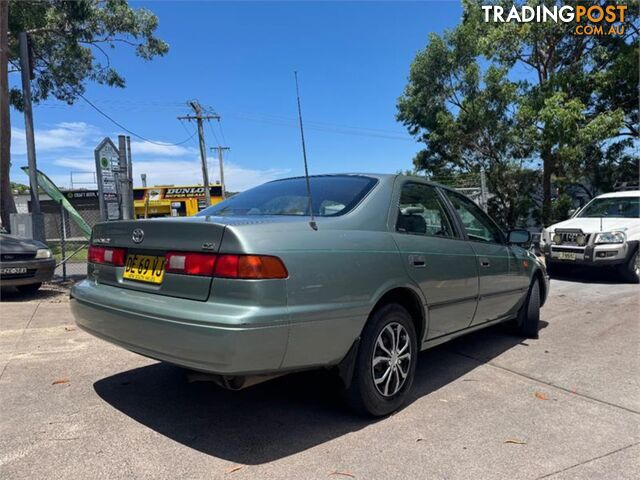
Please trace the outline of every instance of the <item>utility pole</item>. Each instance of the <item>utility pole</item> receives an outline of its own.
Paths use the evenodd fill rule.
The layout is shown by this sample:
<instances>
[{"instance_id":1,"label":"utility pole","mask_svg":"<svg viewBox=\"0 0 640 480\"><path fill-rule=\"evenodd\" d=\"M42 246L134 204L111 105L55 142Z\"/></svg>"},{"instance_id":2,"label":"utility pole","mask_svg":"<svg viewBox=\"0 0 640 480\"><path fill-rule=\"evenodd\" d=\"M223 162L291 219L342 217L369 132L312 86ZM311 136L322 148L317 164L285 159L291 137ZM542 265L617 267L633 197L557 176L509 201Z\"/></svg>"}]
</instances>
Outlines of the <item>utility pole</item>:
<instances>
[{"instance_id":1,"label":"utility pole","mask_svg":"<svg viewBox=\"0 0 640 480\"><path fill-rule=\"evenodd\" d=\"M130 159L130 156L127 151L130 145L127 141L127 137L123 135L118 135L118 152L119 152L117 177L118 181L118 187L120 194L119 198L120 202L121 217L125 220L129 220L133 218L132 211L133 196L130 190L131 184L129 180L129 168L128 163Z\"/></svg>"},{"instance_id":2,"label":"utility pole","mask_svg":"<svg viewBox=\"0 0 640 480\"><path fill-rule=\"evenodd\" d=\"M218 146L216 147L212 147L211 150L217 150L220 172L221 194L223 201L226 197L225 188L224 172L223 159L223 151L227 151L231 149L228 147Z\"/></svg>"},{"instance_id":3,"label":"utility pole","mask_svg":"<svg viewBox=\"0 0 640 480\"><path fill-rule=\"evenodd\" d=\"M127 154L127 193L129 213L129 218L135 219L134 197L133 192L133 170L132 166L131 145L131 141L130 136L126 136Z\"/></svg>"},{"instance_id":4,"label":"utility pole","mask_svg":"<svg viewBox=\"0 0 640 480\"><path fill-rule=\"evenodd\" d=\"M37 240L44 241L44 220L41 213L36 168L37 170L32 106L31 93L31 66L27 32L20 32L18 35L19 39L21 72L24 107L25 131L29 172L29 176L31 199L31 211L33 238Z\"/></svg>"},{"instance_id":5,"label":"utility pole","mask_svg":"<svg viewBox=\"0 0 640 480\"><path fill-rule=\"evenodd\" d=\"M209 114L203 115L203 110L199 102L194 100L188 102L194 112L194 115L190 115L178 117L178 120L196 120L198 129L199 143L202 167L204 188L205 208L211 205L208 173L207 164L206 150L204 138L203 120L212 120L210 119L220 120L220 116L216 114Z\"/></svg>"},{"instance_id":6,"label":"utility pole","mask_svg":"<svg viewBox=\"0 0 640 480\"><path fill-rule=\"evenodd\" d=\"M149 196L149 191L145 190L144 195L144 219L148 218ZM142 187L146 189L147 185L147 174L145 173L141 173L141 175Z\"/></svg>"},{"instance_id":7,"label":"utility pole","mask_svg":"<svg viewBox=\"0 0 640 480\"><path fill-rule=\"evenodd\" d=\"M10 231L10 222L11 214L16 213L16 208L10 181L10 140L11 136L10 121L9 91L8 76L8 60L9 56L8 31L9 2L6 0L0 0L0 223Z\"/></svg>"}]
</instances>

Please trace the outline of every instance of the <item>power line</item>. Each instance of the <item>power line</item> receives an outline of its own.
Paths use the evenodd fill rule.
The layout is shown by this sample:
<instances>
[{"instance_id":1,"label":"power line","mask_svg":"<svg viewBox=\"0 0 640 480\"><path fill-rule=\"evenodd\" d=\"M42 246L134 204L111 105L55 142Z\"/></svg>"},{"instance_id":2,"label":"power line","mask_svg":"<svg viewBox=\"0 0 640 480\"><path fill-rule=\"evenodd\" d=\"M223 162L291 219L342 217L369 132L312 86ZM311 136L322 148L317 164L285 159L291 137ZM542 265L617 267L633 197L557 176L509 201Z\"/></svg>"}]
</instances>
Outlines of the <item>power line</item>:
<instances>
[{"instance_id":1,"label":"power line","mask_svg":"<svg viewBox=\"0 0 640 480\"><path fill-rule=\"evenodd\" d=\"M187 134L189 134L189 131L186 126L184 120L179 120L180 124ZM195 134L198 131L194 131L194 134L191 135L191 139L193 140L193 145L197 147L198 146L197 143L194 138Z\"/></svg>"},{"instance_id":2,"label":"power line","mask_svg":"<svg viewBox=\"0 0 640 480\"><path fill-rule=\"evenodd\" d=\"M376 138L412 142L416 142L413 138L406 136L400 136L399 134L377 133L375 129L367 129L337 125L327 124L309 121L307 128L311 130L329 132L338 134ZM296 127L295 120L283 117L271 119L267 118L261 118L242 114L240 115L231 115L237 118L249 121L273 125L291 127Z\"/></svg>"},{"instance_id":3,"label":"power line","mask_svg":"<svg viewBox=\"0 0 640 480\"><path fill-rule=\"evenodd\" d=\"M307 121L308 128L319 131L341 134L402 141L415 142L414 138L401 135L400 132L394 132L387 130L350 126L321 122ZM274 115L258 114L230 114L233 116L250 121L274 125L296 127L296 122L292 118ZM174 143L155 142L144 137L128 129L101 110L92 102L78 92L75 92L93 108L106 118L116 125L132 135L150 143L163 146L177 146L185 143L195 136L196 131L188 138L180 142ZM153 104L173 107L177 105L175 102L146 102L147 106ZM223 143L227 144L221 126L219 122L220 133L223 138ZM44 58L38 57L48 65L50 65ZM212 111L212 107L207 107L204 111ZM212 133L216 136L212 128Z\"/></svg>"},{"instance_id":4,"label":"power line","mask_svg":"<svg viewBox=\"0 0 640 480\"><path fill-rule=\"evenodd\" d=\"M120 128L134 136L146 142L157 145L162 146L178 146L183 144L191 140L195 136L197 132L196 130L187 138L181 142L173 143L157 142L144 137L134 132L127 128L107 114L95 105L83 95L77 92L80 97L102 115L113 123Z\"/></svg>"},{"instance_id":5,"label":"power line","mask_svg":"<svg viewBox=\"0 0 640 480\"><path fill-rule=\"evenodd\" d=\"M225 137L222 127L222 125L221 121L218 121L218 125L223 142L225 145L228 144Z\"/></svg>"},{"instance_id":6,"label":"power line","mask_svg":"<svg viewBox=\"0 0 640 480\"><path fill-rule=\"evenodd\" d=\"M227 115L231 115L240 118L249 118L256 121L263 121L267 124L269 121L280 122L283 124L294 124L297 128L297 120L292 117L277 115L260 113L244 112L236 112L234 113L227 113ZM404 136L404 132L397 131L393 130L354 126L309 120L305 124L311 124L320 127L326 127L353 130L365 131L375 133L390 135L400 135Z\"/></svg>"},{"instance_id":7,"label":"power line","mask_svg":"<svg viewBox=\"0 0 640 480\"><path fill-rule=\"evenodd\" d=\"M174 143L157 142L149 139L129 129L104 112L81 93L77 89L75 92L78 96L99 113L114 124L128 133L146 142L161 146L178 146L185 143L195 136L196 131L188 138L180 142ZM51 64L47 60L39 56L37 57L44 62L47 66L51 67ZM13 65L17 67L14 62L10 61ZM42 73L39 68L37 72Z\"/></svg>"},{"instance_id":8,"label":"power line","mask_svg":"<svg viewBox=\"0 0 640 480\"><path fill-rule=\"evenodd\" d=\"M306 124L308 129L318 131L347 135L411 142L416 140L400 131L394 130L346 125L308 120ZM226 114L241 120L258 123L296 128L298 123L294 118L284 116L260 113L244 112L231 112ZM129 110L142 111L155 111L159 108L174 109L180 104L176 102L160 102L136 100L124 101L103 99L99 102L116 105L126 105ZM217 142L227 144L221 121L218 125L222 142ZM43 103L39 105L50 108L65 108L54 104Z\"/></svg>"},{"instance_id":9,"label":"power line","mask_svg":"<svg viewBox=\"0 0 640 480\"><path fill-rule=\"evenodd\" d=\"M207 123L209 126L209 128L217 144L220 145L220 142L211 124L210 120L208 120ZM218 120L219 123L219 117L217 120Z\"/></svg>"}]
</instances>

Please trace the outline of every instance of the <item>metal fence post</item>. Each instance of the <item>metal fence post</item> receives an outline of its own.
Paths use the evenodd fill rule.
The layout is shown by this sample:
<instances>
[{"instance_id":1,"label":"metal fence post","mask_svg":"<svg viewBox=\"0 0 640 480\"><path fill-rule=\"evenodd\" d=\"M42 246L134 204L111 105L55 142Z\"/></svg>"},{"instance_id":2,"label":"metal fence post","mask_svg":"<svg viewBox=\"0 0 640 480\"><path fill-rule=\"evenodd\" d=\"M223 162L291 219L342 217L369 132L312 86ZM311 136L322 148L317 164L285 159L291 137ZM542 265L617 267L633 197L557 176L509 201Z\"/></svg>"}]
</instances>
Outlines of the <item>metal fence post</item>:
<instances>
[{"instance_id":1,"label":"metal fence post","mask_svg":"<svg viewBox=\"0 0 640 480\"><path fill-rule=\"evenodd\" d=\"M486 212L488 208L488 199L486 183L486 175L484 167L481 167L480 174L480 180L481 194L480 192L482 208Z\"/></svg>"},{"instance_id":2,"label":"metal fence post","mask_svg":"<svg viewBox=\"0 0 640 480\"><path fill-rule=\"evenodd\" d=\"M63 205L61 201L60 206L60 217L61 221L60 240L60 247L62 266L62 273L63 281L66 281L66 251L65 247L66 239L65 211L65 210Z\"/></svg>"}]
</instances>

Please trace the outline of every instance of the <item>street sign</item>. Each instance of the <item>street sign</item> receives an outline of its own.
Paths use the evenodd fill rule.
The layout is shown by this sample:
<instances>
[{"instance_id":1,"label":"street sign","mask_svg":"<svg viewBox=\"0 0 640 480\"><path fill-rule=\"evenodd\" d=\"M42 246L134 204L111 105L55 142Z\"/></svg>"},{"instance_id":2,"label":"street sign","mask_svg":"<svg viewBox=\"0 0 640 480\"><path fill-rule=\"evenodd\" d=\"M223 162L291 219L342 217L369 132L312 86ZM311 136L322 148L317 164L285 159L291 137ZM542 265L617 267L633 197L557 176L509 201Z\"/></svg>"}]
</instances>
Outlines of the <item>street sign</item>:
<instances>
[{"instance_id":1,"label":"street sign","mask_svg":"<svg viewBox=\"0 0 640 480\"><path fill-rule=\"evenodd\" d=\"M119 151L109 137L103 139L95 150L96 169L101 218L108 221L121 219L120 202L120 193L118 187L116 175L119 167Z\"/></svg>"}]
</instances>

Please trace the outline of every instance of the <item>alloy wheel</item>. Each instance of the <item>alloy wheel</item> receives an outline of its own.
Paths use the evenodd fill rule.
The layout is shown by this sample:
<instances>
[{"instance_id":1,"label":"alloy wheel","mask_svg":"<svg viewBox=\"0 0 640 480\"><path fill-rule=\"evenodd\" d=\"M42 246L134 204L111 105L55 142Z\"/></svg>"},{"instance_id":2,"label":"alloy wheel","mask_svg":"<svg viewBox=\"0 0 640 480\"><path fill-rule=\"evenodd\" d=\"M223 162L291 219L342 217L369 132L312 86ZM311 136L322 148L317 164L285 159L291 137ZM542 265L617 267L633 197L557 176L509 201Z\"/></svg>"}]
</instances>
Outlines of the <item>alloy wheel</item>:
<instances>
[{"instance_id":1,"label":"alloy wheel","mask_svg":"<svg viewBox=\"0 0 640 480\"><path fill-rule=\"evenodd\" d=\"M385 397L391 397L400 391L406 380L411 366L412 356L410 336L404 326L396 321L385 326L381 331L376 341L372 357L372 372L374 384L378 392Z\"/></svg>"}]
</instances>

